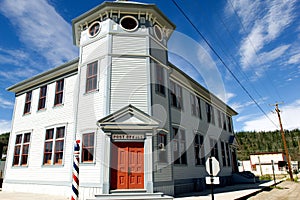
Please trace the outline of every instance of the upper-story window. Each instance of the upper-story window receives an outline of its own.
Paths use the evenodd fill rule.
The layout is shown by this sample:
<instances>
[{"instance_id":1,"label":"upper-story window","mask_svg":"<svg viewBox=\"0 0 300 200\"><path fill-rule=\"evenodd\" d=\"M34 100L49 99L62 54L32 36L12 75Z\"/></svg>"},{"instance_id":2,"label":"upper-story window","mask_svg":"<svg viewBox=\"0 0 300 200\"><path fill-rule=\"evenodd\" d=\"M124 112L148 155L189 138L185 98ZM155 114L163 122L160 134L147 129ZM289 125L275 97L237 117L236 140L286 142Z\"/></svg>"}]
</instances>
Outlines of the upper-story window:
<instances>
[{"instance_id":1,"label":"upper-story window","mask_svg":"<svg viewBox=\"0 0 300 200\"><path fill-rule=\"evenodd\" d=\"M97 89L97 82L98 66L98 61L94 61L96 62L93 62L87 65L87 69L86 84L86 92L88 92L93 91Z\"/></svg>"},{"instance_id":2,"label":"upper-story window","mask_svg":"<svg viewBox=\"0 0 300 200\"><path fill-rule=\"evenodd\" d=\"M30 91L26 93L25 101L24 110L24 114L26 114L30 113L31 107L32 92L33 91Z\"/></svg>"},{"instance_id":3,"label":"upper-story window","mask_svg":"<svg viewBox=\"0 0 300 200\"><path fill-rule=\"evenodd\" d=\"M16 135L16 138L14 151L13 166L26 166L28 162L29 149L30 141L30 137L31 133L27 133L23 134L20 134Z\"/></svg>"},{"instance_id":4,"label":"upper-story window","mask_svg":"<svg viewBox=\"0 0 300 200\"><path fill-rule=\"evenodd\" d=\"M182 94L182 87L176 83L172 81L170 81L170 85L171 101L171 105L179 109L183 109Z\"/></svg>"},{"instance_id":5,"label":"upper-story window","mask_svg":"<svg viewBox=\"0 0 300 200\"><path fill-rule=\"evenodd\" d=\"M120 25L124 30L129 31L134 31L138 28L139 24L138 20L135 17L127 15L128 16L125 16L121 18L119 24L120 22Z\"/></svg>"},{"instance_id":6,"label":"upper-story window","mask_svg":"<svg viewBox=\"0 0 300 200\"><path fill-rule=\"evenodd\" d=\"M64 127L51 128L46 130L45 140L44 149L44 159L43 164L46 165L51 165L55 164L57 165L61 165L63 160L64 144L65 131L65 127L63 126Z\"/></svg>"},{"instance_id":7,"label":"upper-story window","mask_svg":"<svg viewBox=\"0 0 300 200\"><path fill-rule=\"evenodd\" d=\"M208 103L206 103L206 107L207 121L209 123L215 124L214 111L213 106Z\"/></svg>"},{"instance_id":8,"label":"upper-story window","mask_svg":"<svg viewBox=\"0 0 300 200\"><path fill-rule=\"evenodd\" d=\"M174 127L172 128L173 134L173 148L174 164L187 164L187 160L186 145L186 141L185 130Z\"/></svg>"},{"instance_id":9,"label":"upper-story window","mask_svg":"<svg viewBox=\"0 0 300 200\"><path fill-rule=\"evenodd\" d=\"M88 31L90 37L94 37L99 33L101 29L101 25L99 21L96 21L92 23L89 28Z\"/></svg>"},{"instance_id":10,"label":"upper-story window","mask_svg":"<svg viewBox=\"0 0 300 200\"><path fill-rule=\"evenodd\" d=\"M192 115L199 117L201 119L202 119L201 106L200 102L200 98L197 96L191 93L190 97L191 101L191 111Z\"/></svg>"},{"instance_id":11,"label":"upper-story window","mask_svg":"<svg viewBox=\"0 0 300 200\"><path fill-rule=\"evenodd\" d=\"M156 78L155 87L155 91L160 94L165 95L165 77L164 68L159 64L155 62L155 67L156 65L155 69L156 73L155 72L156 77L154 78Z\"/></svg>"},{"instance_id":12,"label":"upper-story window","mask_svg":"<svg viewBox=\"0 0 300 200\"><path fill-rule=\"evenodd\" d=\"M62 104L63 100L63 96L64 84L64 79L62 79L56 82L55 98L54 102L54 106Z\"/></svg>"},{"instance_id":13,"label":"upper-story window","mask_svg":"<svg viewBox=\"0 0 300 200\"><path fill-rule=\"evenodd\" d=\"M223 125L223 130L227 130L226 127L226 118L224 113L222 113Z\"/></svg>"},{"instance_id":14,"label":"upper-story window","mask_svg":"<svg viewBox=\"0 0 300 200\"><path fill-rule=\"evenodd\" d=\"M156 24L155 26L154 24L154 34L156 38L160 41L162 41L163 37L163 36L162 32L161 27Z\"/></svg>"},{"instance_id":15,"label":"upper-story window","mask_svg":"<svg viewBox=\"0 0 300 200\"><path fill-rule=\"evenodd\" d=\"M231 121L231 117L227 116L228 130L230 132L232 132L232 126Z\"/></svg>"},{"instance_id":16,"label":"upper-story window","mask_svg":"<svg viewBox=\"0 0 300 200\"><path fill-rule=\"evenodd\" d=\"M82 135L82 162L93 162L94 160L94 132L90 133L86 133Z\"/></svg>"},{"instance_id":17,"label":"upper-story window","mask_svg":"<svg viewBox=\"0 0 300 200\"><path fill-rule=\"evenodd\" d=\"M222 128L222 114L220 110L217 110L218 117L217 115L218 119L218 122L219 128Z\"/></svg>"},{"instance_id":18,"label":"upper-story window","mask_svg":"<svg viewBox=\"0 0 300 200\"><path fill-rule=\"evenodd\" d=\"M46 105L46 101L47 89L47 85L40 88L39 102L38 105L38 110L44 109Z\"/></svg>"}]
</instances>

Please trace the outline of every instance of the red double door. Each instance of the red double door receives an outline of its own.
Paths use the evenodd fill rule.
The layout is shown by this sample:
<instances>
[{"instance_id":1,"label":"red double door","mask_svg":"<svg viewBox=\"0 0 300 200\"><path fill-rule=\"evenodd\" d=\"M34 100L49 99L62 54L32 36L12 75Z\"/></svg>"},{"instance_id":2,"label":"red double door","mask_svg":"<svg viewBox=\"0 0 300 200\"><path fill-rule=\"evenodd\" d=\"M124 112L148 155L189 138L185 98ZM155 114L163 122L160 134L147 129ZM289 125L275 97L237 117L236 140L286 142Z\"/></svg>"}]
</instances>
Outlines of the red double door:
<instances>
[{"instance_id":1,"label":"red double door","mask_svg":"<svg viewBox=\"0 0 300 200\"><path fill-rule=\"evenodd\" d=\"M117 142L112 144L111 171L111 189L144 189L144 143L136 142Z\"/></svg>"}]
</instances>

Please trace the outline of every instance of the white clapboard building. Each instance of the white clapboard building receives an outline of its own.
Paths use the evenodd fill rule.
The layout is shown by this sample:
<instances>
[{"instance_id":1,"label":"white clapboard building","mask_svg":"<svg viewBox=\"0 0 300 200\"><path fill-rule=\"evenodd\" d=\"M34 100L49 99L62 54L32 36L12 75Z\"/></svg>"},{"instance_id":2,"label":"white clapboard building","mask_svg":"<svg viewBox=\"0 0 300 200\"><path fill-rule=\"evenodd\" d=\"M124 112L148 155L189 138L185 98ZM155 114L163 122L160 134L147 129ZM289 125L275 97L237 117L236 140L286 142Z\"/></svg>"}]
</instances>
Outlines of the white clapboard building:
<instances>
[{"instance_id":1,"label":"white clapboard building","mask_svg":"<svg viewBox=\"0 0 300 200\"><path fill-rule=\"evenodd\" d=\"M80 185L79 194L81 199L92 198L99 194L112 194L118 192L139 192L148 194L159 192L174 196L185 192L200 191L206 188L205 179L206 175L205 161L211 155L216 157L220 164L220 185L230 185L232 172L237 171L236 150L231 117L237 114L233 109L168 61L167 42L176 26L154 5L123 1L115 2L105 2L76 18L72 22L74 43L79 49L79 57L62 65L9 87L7 91L14 92L16 97L3 186L3 191L12 191L42 193L70 196L72 183L73 147L75 140L80 140L80 170L79 179Z\"/></svg>"}]
</instances>

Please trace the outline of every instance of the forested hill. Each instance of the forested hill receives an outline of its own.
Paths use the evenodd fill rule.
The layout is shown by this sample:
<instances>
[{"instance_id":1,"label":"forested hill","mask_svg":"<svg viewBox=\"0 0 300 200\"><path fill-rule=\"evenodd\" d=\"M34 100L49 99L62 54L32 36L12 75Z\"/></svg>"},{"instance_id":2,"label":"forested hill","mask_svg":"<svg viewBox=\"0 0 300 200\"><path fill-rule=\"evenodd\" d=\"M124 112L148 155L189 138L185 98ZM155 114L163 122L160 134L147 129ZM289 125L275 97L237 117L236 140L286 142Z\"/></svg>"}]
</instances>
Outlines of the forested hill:
<instances>
[{"instance_id":1,"label":"forested hill","mask_svg":"<svg viewBox=\"0 0 300 200\"><path fill-rule=\"evenodd\" d=\"M271 131L269 132L237 132L236 137L239 144L238 155L238 160L248 160L250 159L249 155L254 153L267 152L284 152L284 147L282 137L280 131ZM300 129L296 129L291 131L285 130L285 136L290 156L291 156L292 160L296 160L300 161Z\"/></svg>"}]
</instances>

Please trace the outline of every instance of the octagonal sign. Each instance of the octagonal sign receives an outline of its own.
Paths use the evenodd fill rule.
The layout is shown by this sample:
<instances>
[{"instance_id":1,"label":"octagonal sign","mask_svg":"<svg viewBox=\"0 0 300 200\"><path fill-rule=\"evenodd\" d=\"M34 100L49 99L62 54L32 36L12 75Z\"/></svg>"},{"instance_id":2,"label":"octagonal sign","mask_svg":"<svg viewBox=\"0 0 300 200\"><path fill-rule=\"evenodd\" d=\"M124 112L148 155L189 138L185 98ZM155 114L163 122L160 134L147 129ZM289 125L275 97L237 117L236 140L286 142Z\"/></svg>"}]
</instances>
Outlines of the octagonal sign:
<instances>
[{"instance_id":1,"label":"octagonal sign","mask_svg":"<svg viewBox=\"0 0 300 200\"><path fill-rule=\"evenodd\" d=\"M220 168L219 163L217 159L214 157L209 157L206 162L205 164L206 166L206 171L207 171L209 175L216 176L217 176L218 172L219 174ZM210 165L212 165L211 167L210 169Z\"/></svg>"}]
</instances>

